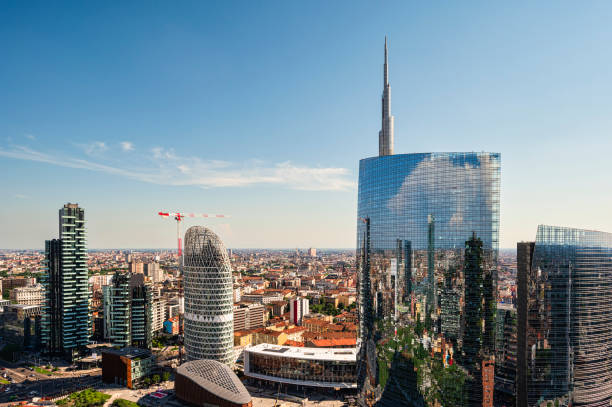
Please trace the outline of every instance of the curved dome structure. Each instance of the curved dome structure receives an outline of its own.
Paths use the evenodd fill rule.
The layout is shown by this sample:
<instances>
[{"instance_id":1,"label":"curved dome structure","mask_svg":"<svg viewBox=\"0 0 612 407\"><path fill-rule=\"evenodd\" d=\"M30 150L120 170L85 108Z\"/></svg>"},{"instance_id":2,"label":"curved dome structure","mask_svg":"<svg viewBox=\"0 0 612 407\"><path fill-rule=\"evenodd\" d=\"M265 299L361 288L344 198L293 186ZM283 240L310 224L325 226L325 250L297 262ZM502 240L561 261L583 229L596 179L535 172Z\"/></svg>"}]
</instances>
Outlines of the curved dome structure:
<instances>
[{"instance_id":1,"label":"curved dome structure","mask_svg":"<svg viewBox=\"0 0 612 407\"><path fill-rule=\"evenodd\" d=\"M208 228L201 226L193 226L188 229L185 235L185 247L183 263L183 270L185 302L184 328L185 336L185 348L187 360L210 359L218 361L227 365L231 365L234 359L233 348L233 311L232 278L231 268L228 255L224 245L218 236Z\"/></svg>"},{"instance_id":2,"label":"curved dome structure","mask_svg":"<svg viewBox=\"0 0 612 407\"><path fill-rule=\"evenodd\" d=\"M176 369L175 388L177 398L187 402L198 406L213 405L233 407L249 407L253 404L251 396L242 383L235 374L228 366L213 360L196 360L182 364Z\"/></svg>"}]
</instances>

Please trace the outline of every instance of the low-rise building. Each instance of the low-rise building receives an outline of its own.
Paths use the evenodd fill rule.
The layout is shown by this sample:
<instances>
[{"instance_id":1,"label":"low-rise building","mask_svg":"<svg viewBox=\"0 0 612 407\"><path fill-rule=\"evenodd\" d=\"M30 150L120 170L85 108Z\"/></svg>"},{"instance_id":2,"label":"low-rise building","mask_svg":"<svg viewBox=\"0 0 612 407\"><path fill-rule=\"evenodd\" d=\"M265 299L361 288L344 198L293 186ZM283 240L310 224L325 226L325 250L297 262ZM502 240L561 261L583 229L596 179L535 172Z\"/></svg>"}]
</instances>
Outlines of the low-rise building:
<instances>
[{"instance_id":1,"label":"low-rise building","mask_svg":"<svg viewBox=\"0 0 612 407\"><path fill-rule=\"evenodd\" d=\"M282 346L267 344L260 344L244 349L244 375L252 380L265 382L280 383L297 386L340 389L357 389L357 358L358 350L354 348L338 349Z\"/></svg>"},{"instance_id":2,"label":"low-rise building","mask_svg":"<svg viewBox=\"0 0 612 407\"><path fill-rule=\"evenodd\" d=\"M175 378L175 392L178 399L191 405L205 407L209 406L230 407L252 407L252 397L233 371L227 366L217 361L211 360L195 360L183 364L177 368Z\"/></svg>"},{"instance_id":3,"label":"low-rise building","mask_svg":"<svg viewBox=\"0 0 612 407\"><path fill-rule=\"evenodd\" d=\"M10 300L18 304L31 305L43 305L45 300L45 288L40 284L31 286L17 287L13 289L10 293Z\"/></svg>"},{"instance_id":4,"label":"low-rise building","mask_svg":"<svg viewBox=\"0 0 612 407\"><path fill-rule=\"evenodd\" d=\"M287 334L283 332L275 331L267 329L262 329L264 330L259 330L255 331L254 336L253 342L255 345L260 344L268 344L283 345L287 340Z\"/></svg>"},{"instance_id":5,"label":"low-rise building","mask_svg":"<svg viewBox=\"0 0 612 407\"><path fill-rule=\"evenodd\" d=\"M120 349L106 349L102 351L102 380L106 383L121 385L125 386L131 389L135 388L143 379L151 374L155 364L155 358L149 350L137 348L128 347Z\"/></svg>"},{"instance_id":6,"label":"low-rise building","mask_svg":"<svg viewBox=\"0 0 612 407\"><path fill-rule=\"evenodd\" d=\"M164 332L170 334L174 335L178 335L180 330L179 323L179 317L177 316L175 317L169 318L168 320L164 321L163 325L164 327Z\"/></svg>"},{"instance_id":7,"label":"low-rise building","mask_svg":"<svg viewBox=\"0 0 612 407\"><path fill-rule=\"evenodd\" d=\"M234 332L234 346L237 347L237 346L242 347L249 346L252 344L253 340L253 335L254 331L248 330L244 330L242 331L238 331Z\"/></svg>"}]
</instances>

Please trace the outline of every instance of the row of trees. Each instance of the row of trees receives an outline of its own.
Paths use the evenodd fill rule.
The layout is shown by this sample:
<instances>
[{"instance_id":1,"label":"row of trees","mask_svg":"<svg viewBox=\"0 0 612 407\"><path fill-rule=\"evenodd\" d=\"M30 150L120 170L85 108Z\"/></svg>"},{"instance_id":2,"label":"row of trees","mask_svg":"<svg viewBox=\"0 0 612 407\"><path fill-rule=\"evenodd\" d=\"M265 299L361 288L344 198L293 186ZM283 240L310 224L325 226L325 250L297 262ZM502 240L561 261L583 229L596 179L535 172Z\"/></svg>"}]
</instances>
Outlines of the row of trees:
<instances>
[{"instance_id":1,"label":"row of trees","mask_svg":"<svg viewBox=\"0 0 612 407\"><path fill-rule=\"evenodd\" d=\"M339 303L337 308L332 302L326 302L318 304L313 303L312 299L309 299L310 301L309 307L311 312L324 314L329 315L336 316L346 310L350 311L356 307L356 303L352 303L346 308L343 303Z\"/></svg>"},{"instance_id":2,"label":"row of trees","mask_svg":"<svg viewBox=\"0 0 612 407\"><path fill-rule=\"evenodd\" d=\"M170 378L170 373L168 372L163 372L161 376L159 374L155 374L151 376L145 377L143 380L143 384L147 387L151 385L152 384L159 384L157 383L168 381Z\"/></svg>"}]
</instances>

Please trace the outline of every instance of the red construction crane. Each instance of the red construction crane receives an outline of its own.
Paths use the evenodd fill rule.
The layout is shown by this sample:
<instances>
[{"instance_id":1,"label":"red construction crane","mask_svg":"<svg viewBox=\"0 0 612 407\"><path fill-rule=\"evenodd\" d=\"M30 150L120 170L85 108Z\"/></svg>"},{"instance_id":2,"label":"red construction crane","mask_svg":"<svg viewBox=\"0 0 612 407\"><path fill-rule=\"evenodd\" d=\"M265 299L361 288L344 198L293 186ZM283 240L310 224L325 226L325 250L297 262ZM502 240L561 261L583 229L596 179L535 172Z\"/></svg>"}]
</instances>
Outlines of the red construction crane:
<instances>
[{"instance_id":1,"label":"red construction crane","mask_svg":"<svg viewBox=\"0 0 612 407\"><path fill-rule=\"evenodd\" d=\"M211 214L182 213L158 212L158 216L159 215L165 218L172 217L177 221L177 235L178 251L179 261L182 255L182 242L180 228L181 221L186 217L191 218L228 218L229 216L218 214L211 215Z\"/></svg>"}]
</instances>

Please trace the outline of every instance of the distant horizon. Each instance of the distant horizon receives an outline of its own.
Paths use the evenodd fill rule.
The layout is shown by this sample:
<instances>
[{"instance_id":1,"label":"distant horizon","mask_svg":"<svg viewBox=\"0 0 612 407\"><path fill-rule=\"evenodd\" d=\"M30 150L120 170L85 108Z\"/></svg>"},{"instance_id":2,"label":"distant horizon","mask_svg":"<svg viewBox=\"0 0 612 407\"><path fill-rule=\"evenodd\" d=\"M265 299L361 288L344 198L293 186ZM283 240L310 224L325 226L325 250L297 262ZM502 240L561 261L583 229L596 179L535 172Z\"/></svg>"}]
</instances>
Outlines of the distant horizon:
<instances>
[{"instance_id":1,"label":"distant horizon","mask_svg":"<svg viewBox=\"0 0 612 407\"><path fill-rule=\"evenodd\" d=\"M329 248L315 247L302 247L294 248L296 247L276 248L254 247L225 247L229 250L274 250L285 251L296 250L306 250L313 248L319 251L355 251L357 248L335 248L327 247ZM87 248L88 251L126 251L130 250L145 251L170 251L177 252L176 248L172 249L168 248ZM13 252L18 251L40 251L44 252L44 248L40 249L27 248L21 249L12 249L0 248L0 252L5 251L9 251ZM514 248L499 248L498 251L516 251L516 247Z\"/></svg>"}]
</instances>

